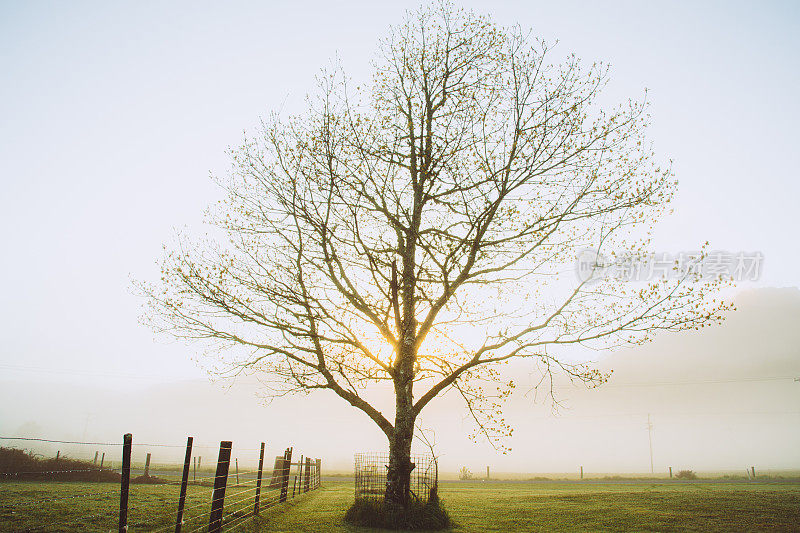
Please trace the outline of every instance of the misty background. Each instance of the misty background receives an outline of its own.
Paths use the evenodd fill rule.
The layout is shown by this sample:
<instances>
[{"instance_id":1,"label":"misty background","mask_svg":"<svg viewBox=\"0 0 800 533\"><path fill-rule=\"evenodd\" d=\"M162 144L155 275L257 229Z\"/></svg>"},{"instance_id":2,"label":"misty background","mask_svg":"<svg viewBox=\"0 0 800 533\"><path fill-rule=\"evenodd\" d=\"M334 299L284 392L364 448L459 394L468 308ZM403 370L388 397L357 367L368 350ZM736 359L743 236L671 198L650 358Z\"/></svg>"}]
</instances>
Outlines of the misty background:
<instances>
[{"instance_id":1,"label":"misty background","mask_svg":"<svg viewBox=\"0 0 800 533\"><path fill-rule=\"evenodd\" d=\"M319 70L337 56L352 79L367 80L377 40L415 1L390 4L295 2L289 5L102 3L47 4L1 2L0 11L0 255L0 334L0 435L117 443L129 431L136 441L180 445L192 434L211 456L220 439L233 440L243 461L264 440L274 455L290 444L335 469L350 470L354 452L386 449L385 439L371 421L328 393L264 401L255 379L213 384L192 358L201 348L158 338L137 323L141 302L130 291L130 279L156 279L162 244L185 225L200 233L203 210L221 196L208 174L223 174L229 166L224 152L270 111L299 112ZM516 429L507 456L465 437L472 427L456 397L437 398L422 415L422 426L435 429L442 470L452 472L465 465L475 472L575 472L581 464L589 472L649 472L647 414L651 414L655 472L669 467L742 472L746 466L776 470L800 468L800 257L795 232L800 184L796 163L799 75L795 65L800 42L800 9L790 2L672 4L499 2L490 11L500 24L520 23L546 39L560 39L556 52L613 64L606 99L612 103L642 96L647 87L653 125L649 133L658 156L672 161L680 186L674 214L658 225L654 246L658 251L691 251L709 239L713 250L761 252L765 258L760 280L740 283L734 296L738 309L722 326L700 332L666 336L638 349L573 354L615 371L611 382L595 391L556 381L556 405L541 391L530 391L540 377L523 364L510 369L519 385L505 412ZM81 453L76 447L14 443L44 452ZM161 447L153 459L178 460L181 450ZM490 8L476 2L463 2L481 13Z\"/></svg>"}]
</instances>

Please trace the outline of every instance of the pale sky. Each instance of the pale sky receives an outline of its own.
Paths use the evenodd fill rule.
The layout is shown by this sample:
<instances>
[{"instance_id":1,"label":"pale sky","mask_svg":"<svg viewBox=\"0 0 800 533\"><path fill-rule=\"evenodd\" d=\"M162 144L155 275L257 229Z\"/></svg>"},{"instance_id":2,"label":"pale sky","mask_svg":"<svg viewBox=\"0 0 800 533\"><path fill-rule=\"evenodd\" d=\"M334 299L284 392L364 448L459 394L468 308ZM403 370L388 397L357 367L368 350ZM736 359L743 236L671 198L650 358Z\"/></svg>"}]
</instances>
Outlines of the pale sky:
<instances>
[{"instance_id":1,"label":"pale sky","mask_svg":"<svg viewBox=\"0 0 800 533\"><path fill-rule=\"evenodd\" d=\"M0 226L2 295L0 299L0 390L61 390L66 404L81 395L107 399L110 390L137 391L205 377L190 357L196 349L159 338L137 323L141 302L130 292L130 277L154 279L162 245L184 224L201 232L202 210L220 197L208 173L224 174L228 164L224 151L270 111L299 112L319 70L338 55L351 78L367 81L378 38L417 2L191 3L0 2ZM659 158L672 159L680 187L674 215L659 225L657 245L663 251L693 250L708 239L715 250L760 251L765 259L762 278L741 288L800 287L800 252L796 238L800 184L797 160L800 77L800 6L791 2L557 2L466 2L461 5L491 14L501 24L518 23L544 38L559 41L557 52L612 63L609 99L639 98L648 88L653 125L649 134ZM12 434L26 421L47 420L45 403L12 410L5 398L0 409L0 435ZM800 383L796 385L764 410L800 410ZM70 414L81 438L92 397L73 401ZM800 457L786 448L772 464L800 467ZM780 377L800 371L796 345ZM798 423L797 414L774 419L773 430ZM526 433L535 434L535 423L519 416ZM635 465L610 461L606 467L636 469ZM237 402L248 403L253 394L237 393ZM464 438L450 446L473 450ZM658 375L641 375L639 381L658 381ZM573 430L563 430L563 441L573 437ZM739 461L736 454L716 467ZM799 444L796 431L788 443Z\"/></svg>"}]
</instances>

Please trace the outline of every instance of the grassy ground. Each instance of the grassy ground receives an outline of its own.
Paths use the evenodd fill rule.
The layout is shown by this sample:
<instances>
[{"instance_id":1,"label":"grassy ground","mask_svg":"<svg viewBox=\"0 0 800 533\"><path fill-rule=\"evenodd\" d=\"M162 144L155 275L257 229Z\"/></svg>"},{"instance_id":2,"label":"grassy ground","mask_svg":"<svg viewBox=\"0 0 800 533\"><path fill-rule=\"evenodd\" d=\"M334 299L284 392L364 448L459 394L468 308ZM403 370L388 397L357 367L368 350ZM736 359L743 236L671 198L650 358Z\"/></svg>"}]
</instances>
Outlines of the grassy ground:
<instances>
[{"instance_id":1,"label":"grassy ground","mask_svg":"<svg viewBox=\"0 0 800 533\"><path fill-rule=\"evenodd\" d=\"M800 483L686 483L676 482L588 483L454 482L441 484L441 496L455 524L452 532L564 531L800 531ZM115 528L118 502L117 484L13 482L0 484L0 532L36 531L49 532L72 531L108 531ZM302 496L285 505L268 510L257 520L232 522L239 527L224 530L256 532L367 532L372 530L352 528L343 523L344 512L352 501L352 481L327 481L319 491ZM130 532L170 530L174 516L177 486L131 486ZM183 532L193 531L206 522L211 489L191 486L187 503L187 523ZM241 501L239 508L249 505L252 492L242 493L243 489L231 488L225 500L232 502Z\"/></svg>"},{"instance_id":2,"label":"grassy ground","mask_svg":"<svg viewBox=\"0 0 800 533\"><path fill-rule=\"evenodd\" d=\"M35 532L52 533L84 531L105 533L111 530L116 531L119 517L119 483L39 482L23 482L0 483L0 532ZM144 532L173 531L176 517L179 487L174 485L132 485L129 494L129 533ZM187 492L184 517L184 532L202 531L208 523L213 488L189 485ZM241 487L228 487L225 500L226 504L225 523L237 526L237 530L246 531L244 515L252 510L254 491L252 484ZM262 503L277 495L265 487L262 491Z\"/></svg>"}]
</instances>

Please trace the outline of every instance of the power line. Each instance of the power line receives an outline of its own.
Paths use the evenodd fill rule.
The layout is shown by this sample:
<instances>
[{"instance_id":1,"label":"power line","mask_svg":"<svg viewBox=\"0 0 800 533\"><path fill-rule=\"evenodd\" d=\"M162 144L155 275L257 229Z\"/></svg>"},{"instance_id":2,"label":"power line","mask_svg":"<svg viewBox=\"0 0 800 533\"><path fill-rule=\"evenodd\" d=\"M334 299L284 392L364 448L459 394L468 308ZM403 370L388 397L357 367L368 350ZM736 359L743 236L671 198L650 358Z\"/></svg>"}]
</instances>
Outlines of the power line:
<instances>
[{"instance_id":1,"label":"power line","mask_svg":"<svg viewBox=\"0 0 800 533\"><path fill-rule=\"evenodd\" d=\"M696 380L678 381L646 382L612 383L608 386L612 387L617 386L660 386L683 385L708 384L731 383L754 382L785 381L790 381L797 378L791 377L784 377L775 376L773 377L736 378L722 379L710 379Z\"/></svg>"},{"instance_id":2,"label":"power line","mask_svg":"<svg viewBox=\"0 0 800 533\"><path fill-rule=\"evenodd\" d=\"M652 438L653 424L651 421L651 416L648 412L647 419L647 425L649 441L650 463L650 469L651 475L654 471L653 460L653 451Z\"/></svg>"},{"instance_id":3,"label":"power line","mask_svg":"<svg viewBox=\"0 0 800 533\"><path fill-rule=\"evenodd\" d=\"M0 436L0 440L12 440L35 441L52 443L71 444L91 445L102 446L121 446L123 443L113 443L91 442L73 441L57 440L45 439L41 438L19 437L14 437Z\"/></svg>"},{"instance_id":4,"label":"power line","mask_svg":"<svg viewBox=\"0 0 800 533\"><path fill-rule=\"evenodd\" d=\"M20 437L0 436L0 440L11 440L32 441L52 443L67 444L89 445L98 446L122 446L122 443L85 442L81 441L72 441L25 437ZM185 448L186 444L174 444L174 445L159 443L135 443L134 445L138 447L157 447L180 448ZM213 445L209 445L195 444L195 448L215 449L219 446ZM261 448L236 448L237 451L259 451Z\"/></svg>"},{"instance_id":5,"label":"power line","mask_svg":"<svg viewBox=\"0 0 800 533\"><path fill-rule=\"evenodd\" d=\"M153 375L130 374L121 372L117 373L111 372L101 372L65 369L36 367L18 365L4 364L0 364L1 369L27 372L44 373L63 375L68 375L92 377L103 377L133 379L163 379L163 376Z\"/></svg>"},{"instance_id":6,"label":"power line","mask_svg":"<svg viewBox=\"0 0 800 533\"><path fill-rule=\"evenodd\" d=\"M122 446L122 443L85 442L81 441L71 441L24 437L14 437L0 436L0 440L12 440L33 441L53 443L104 446ZM148 443L137 443L136 446L165 447L183 448L186 446L184 445L154 444Z\"/></svg>"},{"instance_id":7,"label":"power line","mask_svg":"<svg viewBox=\"0 0 800 533\"><path fill-rule=\"evenodd\" d=\"M612 382L596 387L599 390L610 388L633 387L649 387L670 386L693 385L716 384L756 382L789 381L799 382L800 378L792 376L772 376L770 377L736 378L722 379L705 379L677 381L639 382ZM562 389L578 389L580 386L556 386L553 388Z\"/></svg>"},{"instance_id":8,"label":"power line","mask_svg":"<svg viewBox=\"0 0 800 533\"><path fill-rule=\"evenodd\" d=\"M731 415L735 416L752 415L756 416L767 415L800 415L800 411L724 411L694 412L665 411L656 413L665 416L710 416ZM582 414L560 413L533 417L527 417L529 419L558 421L573 418L593 418L616 417L642 417L647 415L647 413L636 412L624 413L606 413Z\"/></svg>"}]
</instances>

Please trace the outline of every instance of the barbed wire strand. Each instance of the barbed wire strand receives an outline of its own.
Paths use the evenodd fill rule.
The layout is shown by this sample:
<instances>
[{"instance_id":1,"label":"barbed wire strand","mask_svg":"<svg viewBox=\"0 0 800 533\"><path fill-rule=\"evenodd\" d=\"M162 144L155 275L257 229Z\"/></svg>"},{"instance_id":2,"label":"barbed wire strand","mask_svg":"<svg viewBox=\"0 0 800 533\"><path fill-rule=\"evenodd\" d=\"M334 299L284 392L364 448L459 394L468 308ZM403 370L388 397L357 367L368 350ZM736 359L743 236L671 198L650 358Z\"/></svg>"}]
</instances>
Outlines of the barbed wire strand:
<instances>
[{"instance_id":1,"label":"barbed wire strand","mask_svg":"<svg viewBox=\"0 0 800 533\"><path fill-rule=\"evenodd\" d=\"M243 515L232 520L225 524L224 525L228 531L232 531L244 524L256 516L252 511L249 514ZM238 520L240 522L235 524Z\"/></svg>"},{"instance_id":2,"label":"barbed wire strand","mask_svg":"<svg viewBox=\"0 0 800 533\"><path fill-rule=\"evenodd\" d=\"M184 508L184 512L190 510L195 509L204 505L209 505L223 498L216 498L209 501L204 502L196 504L192 506ZM241 491L231 495L226 492L226 497L231 496L235 497L235 496L246 491ZM258 489L255 487L247 490L247 492Z\"/></svg>"},{"instance_id":3,"label":"barbed wire strand","mask_svg":"<svg viewBox=\"0 0 800 533\"><path fill-rule=\"evenodd\" d=\"M103 446L124 446L122 442L111 443L103 442L89 442L51 439L28 437L4 436L0 436L0 440L12 440L31 441L52 443L84 445ZM157 447L180 448L185 448L186 444L145 443L140 443L136 442L132 444L135 447ZM219 445L213 445L193 444L193 449L199 448L210 449L218 449ZM260 451L260 448L239 448L234 448L239 451Z\"/></svg>"},{"instance_id":4,"label":"barbed wire strand","mask_svg":"<svg viewBox=\"0 0 800 533\"><path fill-rule=\"evenodd\" d=\"M88 468L90 469L81 469L59 470L37 471L15 472L4 472L0 473L0 474L9 476L24 475L39 475L61 473L88 472L115 472L111 469Z\"/></svg>"},{"instance_id":5,"label":"barbed wire strand","mask_svg":"<svg viewBox=\"0 0 800 533\"><path fill-rule=\"evenodd\" d=\"M248 496L234 501L230 500L258 490L258 485L231 493L230 488L247 487L251 484L258 483L258 478L247 480L229 486L226 494L230 503L223 508L223 519L244 511L249 505L254 504L254 496ZM262 491L261 506L266 510L280 503L280 497L283 487L279 486L272 487L268 485L260 487ZM31 504L46 503L81 498L100 497L118 493L118 490L78 494L55 498L47 498L30 502ZM2 473L9 476L22 475L41 475L62 473L116 471L112 469L91 468L30 472ZM18 440L104 446L116 446L120 444L58 440L20 437L0 437L5 440ZM213 487L197 483L223 477L231 478L235 473L228 472L228 475L218 475L195 478L187 482L189 488L210 489ZM140 490L148 487L179 486L183 483L182 477L180 481L169 481L165 483L131 484L135 494ZM236 516L225 525L229 527L237 528L255 515L251 512L241 516ZM114 509L95 515L81 515L63 524L70 525L82 520L104 517ZM210 506L221 498L201 502L184 509L184 514L203 506ZM182 519L184 524L203 518L210 518L210 508L209 511ZM143 446L185 447L182 445L150 444L137 444ZM257 473L257 469L237 473L240 476ZM172 528L174 524L170 523L155 531L165 531ZM166 519L173 510L165 512L158 521ZM169 499L159 499L158 504L169 504ZM303 493L286 497L288 502ZM192 531L201 531L206 525L202 524ZM35 525L36 530L41 528Z\"/></svg>"},{"instance_id":6,"label":"barbed wire strand","mask_svg":"<svg viewBox=\"0 0 800 533\"><path fill-rule=\"evenodd\" d=\"M201 486L197 482L225 477L229 478L235 476L235 473L231 474L232 473L225 474L203 477L187 480L187 485ZM135 485L158 486L167 486L169 485L178 486L182 485L182 477L180 481L169 481L165 483L138 483ZM239 473L240 476L248 474L257 473L258 469L254 470ZM255 481L255 479L251 480L247 480L239 484L249 483ZM159 476L150 476L154 478Z\"/></svg>"},{"instance_id":7,"label":"barbed wire strand","mask_svg":"<svg viewBox=\"0 0 800 533\"><path fill-rule=\"evenodd\" d=\"M236 501L224 506L223 511L227 509L246 502L249 502L239 510L229 512L228 517L232 513L239 512L248 506L250 501L254 503L254 497L250 496ZM280 503L280 495L279 493L270 498L266 498L260 501L264 509L269 509ZM211 511L183 519L183 526L199 518L210 518L210 512ZM185 512L203 505L209 505L220 498L184 509ZM230 527L231 522L244 518L251 518L255 515L251 513L242 517L237 517L232 521L224 525ZM193 533L201 530L207 526L203 524L198 527L186 533ZM232 495L234 497L243 493L253 491L258 487L241 491ZM267 492L279 492L282 490L279 486L271 489L267 489ZM173 526L169 526L152 533L158 533L169 529ZM243 520L240 524L235 525L234 528L247 521ZM294 498L287 497L287 502ZM222 516L224 521L225 515Z\"/></svg>"}]
</instances>

